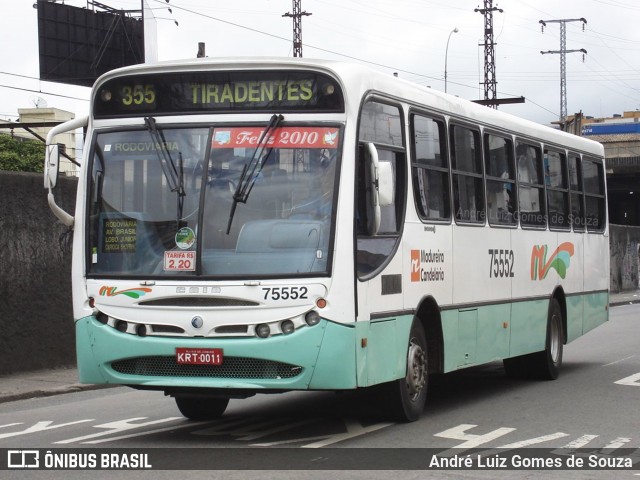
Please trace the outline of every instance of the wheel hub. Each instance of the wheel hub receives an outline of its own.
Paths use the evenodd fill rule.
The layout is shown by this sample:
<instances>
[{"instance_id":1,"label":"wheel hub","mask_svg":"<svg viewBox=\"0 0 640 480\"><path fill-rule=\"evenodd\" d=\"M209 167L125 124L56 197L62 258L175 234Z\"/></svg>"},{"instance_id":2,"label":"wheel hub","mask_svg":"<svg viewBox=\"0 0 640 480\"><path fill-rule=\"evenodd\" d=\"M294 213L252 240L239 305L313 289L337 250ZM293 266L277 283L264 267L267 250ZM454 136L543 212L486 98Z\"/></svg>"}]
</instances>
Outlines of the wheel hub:
<instances>
[{"instance_id":1,"label":"wheel hub","mask_svg":"<svg viewBox=\"0 0 640 480\"><path fill-rule=\"evenodd\" d=\"M426 383L427 375L425 353L421 346L412 339L409 346L407 361L407 370L406 381L409 395L412 400L419 396Z\"/></svg>"}]
</instances>

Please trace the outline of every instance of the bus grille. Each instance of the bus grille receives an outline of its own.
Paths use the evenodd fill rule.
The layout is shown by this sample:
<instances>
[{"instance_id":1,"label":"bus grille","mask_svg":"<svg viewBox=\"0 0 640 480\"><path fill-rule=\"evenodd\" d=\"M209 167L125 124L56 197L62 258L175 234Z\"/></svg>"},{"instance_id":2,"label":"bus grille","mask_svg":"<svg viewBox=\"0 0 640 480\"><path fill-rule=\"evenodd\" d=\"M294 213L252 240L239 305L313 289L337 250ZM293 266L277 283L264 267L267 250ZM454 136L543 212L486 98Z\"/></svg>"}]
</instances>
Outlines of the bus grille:
<instances>
[{"instance_id":1,"label":"bus grille","mask_svg":"<svg viewBox=\"0 0 640 480\"><path fill-rule=\"evenodd\" d=\"M302 371L302 367L280 362L242 357L225 357L223 365L191 365L177 364L173 356L153 356L151 357L142 357L116 361L111 364L112 368L119 373L128 375L170 377L230 378L241 379L285 379L297 377Z\"/></svg>"}]
</instances>

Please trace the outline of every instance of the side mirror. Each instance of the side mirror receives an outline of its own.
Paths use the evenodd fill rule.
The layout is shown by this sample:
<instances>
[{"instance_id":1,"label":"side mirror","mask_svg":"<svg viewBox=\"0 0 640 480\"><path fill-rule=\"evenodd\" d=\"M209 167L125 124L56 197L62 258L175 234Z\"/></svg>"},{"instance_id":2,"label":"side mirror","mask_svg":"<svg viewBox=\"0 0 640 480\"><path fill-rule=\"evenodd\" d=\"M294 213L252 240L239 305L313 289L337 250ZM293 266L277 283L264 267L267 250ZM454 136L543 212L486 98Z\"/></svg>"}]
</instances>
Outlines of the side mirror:
<instances>
[{"instance_id":1,"label":"side mirror","mask_svg":"<svg viewBox=\"0 0 640 480\"><path fill-rule=\"evenodd\" d=\"M366 154L367 166L366 173L368 209L367 222L367 230L369 235L375 235L379 229L381 221L381 212L379 203L378 188L379 162L377 150L373 143L366 143Z\"/></svg>"},{"instance_id":2,"label":"side mirror","mask_svg":"<svg viewBox=\"0 0 640 480\"><path fill-rule=\"evenodd\" d=\"M60 154L58 144L46 145L46 152L44 174L44 185L45 189L53 189L56 185L59 172Z\"/></svg>"},{"instance_id":3,"label":"side mirror","mask_svg":"<svg viewBox=\"0 0 640 480\"><path fill-rule=\"evenodd\" d=\"M394 176L392 163L387 161L380 161L378 167L378 202L381 207L393 205L394 201Z\"/></svg>"}]
</instances>

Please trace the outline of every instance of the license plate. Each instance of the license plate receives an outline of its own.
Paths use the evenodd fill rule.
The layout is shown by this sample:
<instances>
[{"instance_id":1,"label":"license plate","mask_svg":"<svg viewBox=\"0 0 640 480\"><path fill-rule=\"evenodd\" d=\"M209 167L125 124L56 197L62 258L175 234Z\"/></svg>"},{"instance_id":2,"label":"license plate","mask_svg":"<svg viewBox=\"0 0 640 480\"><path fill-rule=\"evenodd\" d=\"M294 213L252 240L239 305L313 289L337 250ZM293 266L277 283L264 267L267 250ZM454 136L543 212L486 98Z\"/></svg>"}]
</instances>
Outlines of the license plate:
<instances>
[{"instance_id":1,"label":"license plate","mask_svg":"<svg viewBox=\"0 0 640 480\"><path fill-rule=\"evenodd\" d=\"M176 348L176 360L177 364L198 365L221 365L223 362L223 349L213 348Z\"/></svg>"}]
</instances>

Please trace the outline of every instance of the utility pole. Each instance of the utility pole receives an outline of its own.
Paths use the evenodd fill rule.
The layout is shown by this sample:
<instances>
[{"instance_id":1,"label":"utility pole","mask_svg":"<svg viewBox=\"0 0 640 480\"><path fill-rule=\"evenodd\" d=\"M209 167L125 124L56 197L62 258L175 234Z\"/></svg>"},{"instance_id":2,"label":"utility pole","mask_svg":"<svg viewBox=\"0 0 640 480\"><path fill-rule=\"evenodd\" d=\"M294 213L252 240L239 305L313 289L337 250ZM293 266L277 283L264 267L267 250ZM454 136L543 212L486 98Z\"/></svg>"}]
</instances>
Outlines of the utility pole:
<instances>
[{"instance_id":1,"label":"utility pole","mask_svg":"<svg viewBox=\"0 0 640 480\"><path fill-rule=\"evenodd\" d=\"M580 49L566 50L566 22L582 22L583 32L587 22L585 18L579 18L577 19L545 20L540 20L542 32L547 23L560 23L560 50L554 51L541 51L540 54L560 54L560 122L565 122L567 115L567 103L566 80L566 54L569 53L581 52L583 55L583 62L584 60L584 56L588 52L584 49Z\"/></svg>"},{"instance_id":2,"label":"utility pole","mask_svg":"<svg viewBox=\"0 0 640 480\"><path fill-rule=\"evenodd\" d=\"M292 0L292 7L293 13L289 12L282 15L284 17L292 17L293 21L293 57L302 57L302 30L301 17L311 15L311 13L301 12L301 0Z\"/></svg>"},{"instance_id":3,"label":"utility pole","mask_svg":"<svg viewBox=\"0 0 640 480\"><path fill-rule=\"evenodd\" d=\"M473 12L480 12L484 17L484 99L488 107L497 108L497 84L495 72L495 45L493 35L493 12L496 11L503 13L502 9L493 6L493 0L484 0L484 9L475 8Z\"/></svg>"},{"instance_id":4,"label":"utility pole","mask_svg":"<svg viewBox=\"0 0 640 480\"><path fill-rule=\"evenodd\" d=\"M493 38L493 11L503 12L503 10L492 5L493 0L484 0L484 9L475 8L473 12L478 12L484 15L484 84L484 100L475 100L476 103L494 108L501 104L524 103L525 101L524 97L519 97L500 99L496 98L497 94L497 84L495 72L495 44Z\"/></svg>"}]
</instances>

